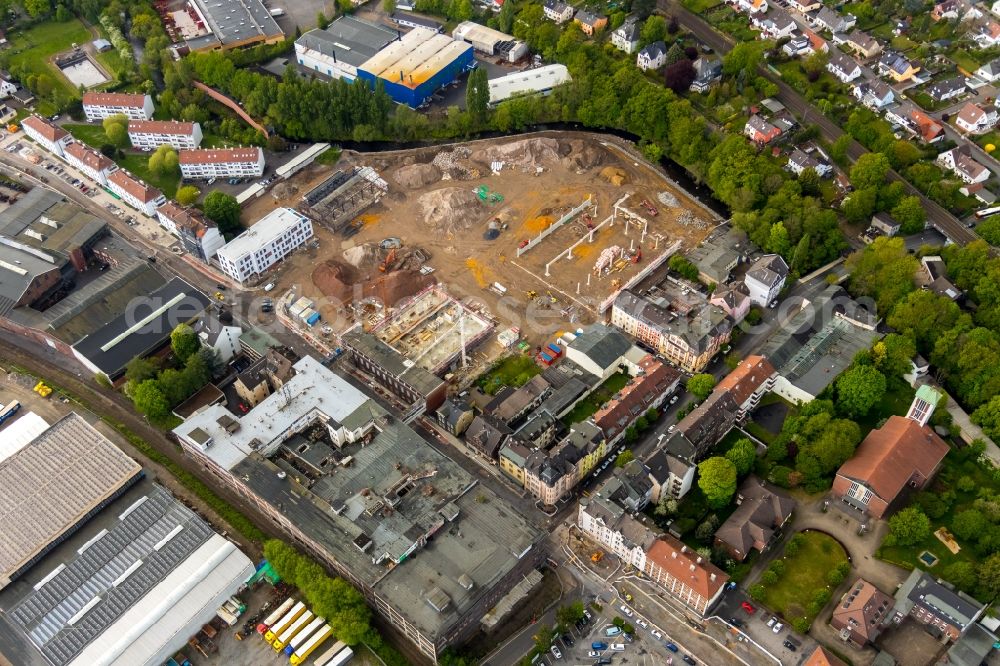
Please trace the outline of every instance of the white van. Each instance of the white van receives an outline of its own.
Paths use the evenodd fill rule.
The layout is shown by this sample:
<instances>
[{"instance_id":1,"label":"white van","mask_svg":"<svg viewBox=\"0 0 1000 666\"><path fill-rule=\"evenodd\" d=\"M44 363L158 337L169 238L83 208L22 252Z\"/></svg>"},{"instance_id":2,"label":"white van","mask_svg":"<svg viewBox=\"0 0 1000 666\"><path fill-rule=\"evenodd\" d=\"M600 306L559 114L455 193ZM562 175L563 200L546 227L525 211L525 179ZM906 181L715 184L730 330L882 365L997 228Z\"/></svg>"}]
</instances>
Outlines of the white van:
<instances>
[{"instance_id":1,"label":"white van","mask_svg":"<svg viewBox=\"0 0 1000 666\"><path fill-rule=\"evenodd\" d=\"M613 652L620 652L625 651L626 646L622 643L618 643L614 644L611 644L608 649Z\"/></svg>"},{"instance_id":2,"label":"white van","mask_svg":"<svg viewBox=\"0 0 1000 666\"><path fill-rule=\"evenodd\" d=\"M271 282L266 285L265 284L264 290L265 292L269 292L273 290L276 286L275 283Z\"/></svg>"}]
</instances>

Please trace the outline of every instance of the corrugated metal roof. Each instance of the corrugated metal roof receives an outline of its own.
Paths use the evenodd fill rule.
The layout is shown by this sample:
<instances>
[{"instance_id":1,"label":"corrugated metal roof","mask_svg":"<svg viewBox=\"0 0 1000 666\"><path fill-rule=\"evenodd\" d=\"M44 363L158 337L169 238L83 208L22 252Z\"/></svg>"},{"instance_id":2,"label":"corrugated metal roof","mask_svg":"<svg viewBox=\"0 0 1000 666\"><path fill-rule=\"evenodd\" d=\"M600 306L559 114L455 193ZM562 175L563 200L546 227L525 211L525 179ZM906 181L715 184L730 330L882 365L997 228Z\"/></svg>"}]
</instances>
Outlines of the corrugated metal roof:
<instances>
[{"instance_id":1,"label":"corrugated metal roof","mask_svg":"<svg viewBox=\"0 0 1000 666\"><path fill-rule=\"evenodd\" d=\"M420 84L422 80L418 81L414 75L429 59L453 41L450 37L443 35L435 35L431 39L424 42L387 68L382 77L412 88Z\"/></svg>"},{"instance_id":2,"label":"corrugated metal roof","mask_svg":"<svg viewBox=\"0 0 1000 666\"><path fill-rule=\"evenodd\" d=\"M467 51L471 51L473 47L468 43L451 40L450 43L446 44L436 53L431 56L421 65L412 72L412 87L419 85L432 77Z\"/></svg>"},{"instance_id":3,"label":"corrugated metal roof","mask_svg":"<svg viewBox=\"0 0 1000 666\"><path fill-rule=\"evenodd\" d=\"M358 69L380 77L385 70L423 43L438 35L434 31L424 28L415 28L398 40L390 44L359 67Z\"/></svg>"}]
</instances>

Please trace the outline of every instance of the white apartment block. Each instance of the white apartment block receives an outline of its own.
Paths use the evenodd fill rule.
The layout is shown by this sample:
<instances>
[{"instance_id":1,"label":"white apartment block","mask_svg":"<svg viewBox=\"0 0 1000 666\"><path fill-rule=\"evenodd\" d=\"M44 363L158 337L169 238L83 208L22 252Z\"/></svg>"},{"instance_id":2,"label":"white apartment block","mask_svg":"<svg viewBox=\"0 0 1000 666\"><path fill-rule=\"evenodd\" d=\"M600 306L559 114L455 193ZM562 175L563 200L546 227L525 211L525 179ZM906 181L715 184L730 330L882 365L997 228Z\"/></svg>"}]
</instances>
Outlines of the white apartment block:
<instances>
[{"instance_id":1,"label":"white apartment block","mask_svg":"<svg viewBox=\"0 0 1000 666\"><path fill-rule=\"evenodd\" d=\"M121 198L123 202L147 216L152 217L158 207L166 203L166 198L160 190L150 186L126 171L119 169L114 171L107 176L108 189Z\"/></svg>"},{"instance_id":2,"label":"white apartment block","mask_svg":"<svg viewBox=\"0 0 1000 666\"><path fill-rule=\"evenodd\" d=\"M133 148L149 151L154 150L161 145L169 145L179 150L198 148L203 137L199 122L140 120L133 120L128 123L128 135Z\"/></svg>"},{"instance_id":3,"label":"white apartment block","mask_svg":"<svg viewBox=\"0 0 1000 666\"><path fill-rule=\"evenodd\" d=\"M27 136L42 146L49 152L61 157L65 156L65 149L73 140L72 136L66 131L41 117L33 114L22 121L22 127Z\"/></svg>"},{"instance_id":4,"label":"white apartment block","mask_svg":"<svg viewBox=\"0 0 1000 666\"><path fill-rule=\"evenodd\" d=\"M197 209L189 208L184 208L172 201L168 201L156 209L156 216L162 227L172 234L180 238L186 250L206 263L215 256L218 250L225 245L225 241L215 225L205 219Z\"/></svg>"},{"instance_id":5,"label":"white apartment block","mask_svg":"<svg viewBox=\"0 0 1000 666\"><path fill-rule=\"evenodd\" d=\"M590 501L580 500L577 525L582 532L617 556L625 563L640 571L645 570L646 560L646 551L655 535L649 533L640 523L624 512L612 502L599 498ZM629 538L624 535L626 531L646 538Z\"/></svg>"},{"instance_id":6,"label":"white apartment block","mask_svg":"<svg viewBox=\"0 0 1000 666\"><path fill-rule=\"evenodd\" d=\"M64 152L64 157L69 164L88 177L97 182L102 186L107 187L109 175L118 169L117 165L111 160L102 154L93 150L78 142L74 142L67 145Z\"/></svg>"},{"instance_id":7,"label":"white apartment block","mask_svg":"<svg viewBox=\"0 0 1000 666\"><path fill-rule=\"evenodd\" d=\"M131 120L149 120L153 118L154 106L150 95L137 94L90 92L84 94L82 102L84 111L88 121L92 122L116 115L124 115Z\"/></svg>"},{"instance_id":8,"label":"white apartment block","mask_svg":"<svg viewBox=\"0 0 1000 666\"><path fill-rule=\"evenodd\" d=\"M258 147L247 148L180 150L179 155L179 162L183 178L206 179L224 177L258 177L263 174L265 163L263 151Z\"/></svg>"},{"instance_id":9,"label":"white apartment block","mask_svg":"<svg viewBox=\"0 0 1000 666\"><path fill-rule=\"evenodd\" d=\"M254 276L259 275L307 242L313 235L313 227L309 218L290 208L279 208L272 211L258 222L217 251L216 255L223 271L241 283Z\"/></svg>"}]
</instances>

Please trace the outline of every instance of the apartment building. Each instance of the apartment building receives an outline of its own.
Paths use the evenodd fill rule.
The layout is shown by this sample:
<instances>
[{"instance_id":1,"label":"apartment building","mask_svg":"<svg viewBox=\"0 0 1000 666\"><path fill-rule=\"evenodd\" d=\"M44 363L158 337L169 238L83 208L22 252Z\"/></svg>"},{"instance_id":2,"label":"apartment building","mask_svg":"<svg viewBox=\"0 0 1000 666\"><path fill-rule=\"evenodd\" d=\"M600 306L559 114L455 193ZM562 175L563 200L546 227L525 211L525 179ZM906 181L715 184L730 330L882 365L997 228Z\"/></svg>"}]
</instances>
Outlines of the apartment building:
<instances>
[{"instance_id":1,"label":"apartment building","mask_svg":"<svg viewBox=\"0 0 1000 666\"><path fill-rule=\"evenodd\" d=\"M238 236L217 251L217 256L222 270L234 279L241 283L261 274L312 238L313 234L312 222L309 218L290 208L279 208L272 211L249 229Z\"/></svg>"},{"instance_id":2,"label":"apartment building","mask_svg":"<svg viewBox=\"0 0 1000 666\"><path fill-rule=\"evenodd\" d=\"M157 220L167 231L181 239L186 251L196 256L202 261L207 263L225 244L225 240L215 225L202 216L199 210L192 208L185 208L172 201L167 201L156 209Z\"/></svg>"},{"instance_id":3,"label":"apartment building","mask_svg":"<svg viewBox=\"0 0 1000 666\"><path fill-rule=\"evenodd\" d=\"M25 118L22 122L22 128L29 137L48 151L60 157L64 157L66 147L73 142L72 136L60 127L37 115L33 115Z\"/></svg>"},{"instance_id":4,"label":"apartment building","mask_svg":"<svg viewBox=\"0 0 1000 666\"><path fill-rule=\"evenodd\" d=\"M108 186L108 178L110 174L118 169L117 165L107 157L102 154L87 147L83 143L73 142L66 146L64 157L69 164L104 187Z\"/></svg>"},{"instance_id":5,"label":"apartment building","mask_svg":"<svg viewBox=\"0 0 1000 666\"><path fill-rule=\"evenodd\" d=\"M193 122L142 120L131 120L128 124L128 136L133 147L142 150L151 151L162 145L170 145L179 150L198 148L203 137L199 122Z\"/></svg>"},{"instance_id":6,"label":"apartment building","mask_svg":"<svg viewBox=\"0 0 1000 666\"><path fill-rule=\"evenodd\" d=\"M263 174L265 163L263 151L258 147L224 149L184 149L179 152L179 163L183 177L193 179L207 179L223 177L258 177Z\"/></svg>"},{"instance_id":7,"label":"apartment building","mask_svg":"<svg viewBox=\"0 0 1000 666\"><path fill-rule=\"evenodd\" d=\"M89 92L84 94L82 104L87 120L92 122L116 115L124 115L131 120L149 120L153 118L154 106L150 95L138 94Z\"/></svg>"},{"instance_id":8,"label":"apartment building","mask_svg":"<svg viewBox=\"0 0 1000 666\"><path fill-rule=\"evenodd\" d=\"M591 422L587 421L573 425L568 434L548 451L536 449L525 455L518 450L519 444L513 443L501 451L501 459L506 467L505 471L513 478L521 478L523 487L544 505L553 506L585 478L610 451L603 433ZM517 464L523 458L523 470L512 471L510 467ZM515 447L512 454L505 450L510 447Z\"/></svg>"},{"instance_id":9,"label":"apartment building","mask_svg":"<svg viewBox=\"0 0 1000 666\"><path fill-rule=\"evenodd\" d=\"M111 172L107 178L107 187L127 204L149 217L153 217L158 207L166 203L166 198L160 190L150 186L126 171L118 169Z\"/></svg>"}]
</instances>

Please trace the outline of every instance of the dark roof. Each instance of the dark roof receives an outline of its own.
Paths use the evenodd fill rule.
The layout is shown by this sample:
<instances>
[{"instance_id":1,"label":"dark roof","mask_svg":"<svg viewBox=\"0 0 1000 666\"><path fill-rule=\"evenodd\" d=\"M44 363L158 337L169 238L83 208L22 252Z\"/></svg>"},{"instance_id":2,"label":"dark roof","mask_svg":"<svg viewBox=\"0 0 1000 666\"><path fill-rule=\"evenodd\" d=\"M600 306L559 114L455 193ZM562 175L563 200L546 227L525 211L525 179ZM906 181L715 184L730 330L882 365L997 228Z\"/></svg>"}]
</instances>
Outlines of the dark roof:
<instances>
[{"instance_id":1,"label":"dark roof","mask_svg":"<svg viewBox=\"0 0 1000 666\"><path fill-rule=\"evenodd\" d=\"M359 330L350 330L342 336L342 342L359 352L378 365L390 375L398 377L415 389L420 394L427 397L443 384L443 380L421 366L411 364L398 352L377 337Z\"/></svg>"},{"instance_id":2,"label":"dark roof","mask_svg":"<svg viewBox=\"0 0 1000 666\"><path fill-rule=\"evenodd\" d=\"M133 358L145 356L157 350L169 341L170 335L177 324L189 322L200 314L210 303L209 298L181 278L173 278L170 282L145 297L135 299L130 305L129 310L115 318L105 326L74 345L74 349L111 378L118 377Z\"/></svg>"},{"instance_id":3,"label":"dark roof","mask_svg":"<svg viewBox=\"0 0 1000 666\"><path fill-rule=\"evenodd\" d=\"M684 435L701 455L721 440L734 425L738 406L728 392L714 391L704 402L693 410L678 423L677 430Z\"/></svg>"},{"instance_id":4,"label":"dark roof","mask_svg":"<svg viewBox=\"0 0 1000 666\"><path fill-rule=\"evenodd\" d=\"M961 591L956 591L948 584L919 569L914 569L895 594L895 610L907 615L914 605L919 605L942 621L963 631L983 610L983 604Z\"/></svg>"},{"instance_id":5,"label":"dark roof","mask_svg":"<svg viewBox=\"0 0 1000 666\"><path fill-rule=\"evenodd\" d=\"M777 528L784 524L794 509L795 503L791 498L754 476L750 475L737 492L739 505L730 517L718 528L715 537L732 547L744 556L757 544L767 544Z\"/></svg>"},{"instance_id":6,"label":"dark roof","mask_svg":"<svg viewBox=\"0 0 1000 666\"><path fill-rule=\"evenodd\" d=\"M468 444L488 458L495 459L502 444L512 431L504 424L486 415L478 415L474 419L465 433L465 438Z\"/></svg>"},{"instance_id":7,"label":"dark roof","mask_svg":"<svg viewBox=\"0 0 1000 666\"><path fill-rule=\"evenodd\" d=\"M569 348L586 356L597 365L605 369L610 367L619 361L623 354L631 348L632 344L625 335L613 328L602 324L593 324L587 328L572 341L568 344Z\"/></svg>"},{"instance_id":8,"label":"dark roof","mask_svg":"<svg viewBox=\"0 0 1000 666\"><path fill-rule=\"evenodd\" d=\"M658 41L650 44L641 49L638 55L644 55L651 60L655 60L666 53L666 47L663 41Z\"/></svg>"},{"instance_id":9,"label":"dark roof","mask_svg":"<svg viewBox=\"0 0 1000 666\"><path fill-rule=\"evenodd\" d=\"M998 637L979 623L975 623L963 634L959 637L947 652L946 663L952 666L980 666L994 648L994 644L998 641Z\"/></svg>"},{"instance_id":10,"label":"dark roof","mask_svg":"<svg viewBox=\"0 0 1000 666\"><path fill-rule=\"evenodd\" d=\"M394 22L399 23L404 22L408 24L421 26L436 31L440 31L442 27L442 23L431 18L402 11L396 11L392 13L391 18Z\"/></svg>"},{"instance_id":11,"label":"dark roof","mask_svg":"<svg viewBox=\"0 0 1000 666\"><path fill-rule=\"evenodd\" d=\"M770 254L762 257L755 262L747 272L747 276L769 287L773 287L787 277L789 269L787 264L781 256L777 254Z\"/></svg>"},{"instance_id":12,"label":"dark roof","mask_svg":"<svg viewBox=\"0 0 1000 666\"><path fill-rule=\"evenodd\" d=\"M332 23L325 29L315 29L305 33L295 43L328 56L334 56L339 60L356 67L363 64L391 42L399 38L395 30L362 20L346 14Z\"/></svg>"},{"instance_id":13,"label":"dark roof","mask_svg":"<svg viewBox=\"0 0 1000 666\"><path fill-rule=\"evenodd\" d=\"M964 76L960 75L941 81L935 83L927 89L928 94L934 99L940 99L948 95L964 89L966 85L966 80Z\"/></svg>"}]
</instances>

